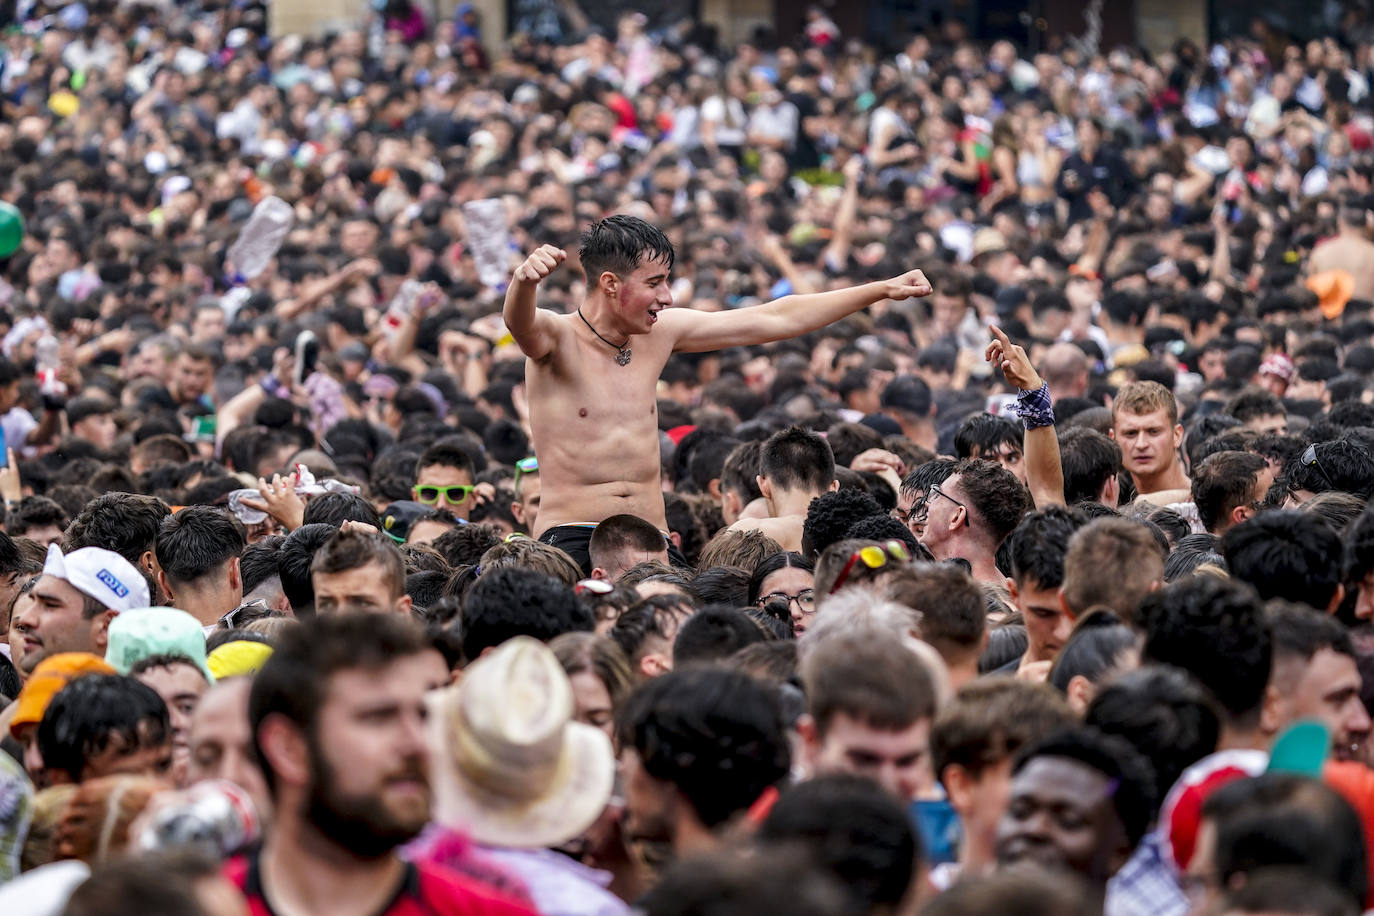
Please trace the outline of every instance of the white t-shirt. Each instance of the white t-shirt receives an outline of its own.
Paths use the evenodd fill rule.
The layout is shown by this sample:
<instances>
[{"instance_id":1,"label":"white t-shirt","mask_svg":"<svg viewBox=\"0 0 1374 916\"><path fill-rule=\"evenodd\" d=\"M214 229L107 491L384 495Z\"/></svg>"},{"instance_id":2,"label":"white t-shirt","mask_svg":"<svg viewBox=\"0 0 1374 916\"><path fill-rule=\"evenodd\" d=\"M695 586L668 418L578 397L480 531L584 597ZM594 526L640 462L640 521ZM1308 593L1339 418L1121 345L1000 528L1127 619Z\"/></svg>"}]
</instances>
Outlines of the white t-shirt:
<instances>
[{"instance_id":1,"label":"white t-shirt","mask_svg":"<svg viewBox=\"0 0 1374 916\"><path fill-rule=\"evenodd\" d=\"M739 101L732 97L727 100L723 97L717 95L704 100L700 107L700 122L715 124L715 141L717 145L732 146L743 146L746 139L745 127L747 120L743 107Z\"/></svg>"},{"instance_id":2,"label":"white t-shirt","mask_svg":"<svg viewBox=\"0 0 1374 916\"><path fill-rule=\"evenodd\" d=\"M798 109L791 103L784 101L774 106L761 106L755 109L749 121L750 131L779 141L789 148L795 144L799 121Z\"/></svg>"},{"instance_id":3,"label":"white t-shirt","mask_svg":"<svg viewBox=\"0 0 1374 916\"><path fill-rule=\"evenodd\" d=\"M14 450L17 455L21 453L26 443L28 436L39 424L28 410L21 407L16 407L0 418L0 430L3 430L5 448Z\"/></svg>"}]
</instances>

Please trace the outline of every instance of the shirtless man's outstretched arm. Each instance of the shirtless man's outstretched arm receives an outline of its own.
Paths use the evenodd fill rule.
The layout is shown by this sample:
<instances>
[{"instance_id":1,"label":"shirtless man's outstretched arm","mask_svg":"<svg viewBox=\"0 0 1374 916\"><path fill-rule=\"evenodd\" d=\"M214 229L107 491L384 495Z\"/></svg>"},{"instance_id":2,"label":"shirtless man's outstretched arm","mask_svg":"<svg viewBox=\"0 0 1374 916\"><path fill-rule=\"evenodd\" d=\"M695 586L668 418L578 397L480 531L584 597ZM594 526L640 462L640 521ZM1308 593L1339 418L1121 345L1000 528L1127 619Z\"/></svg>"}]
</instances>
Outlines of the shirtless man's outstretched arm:
<instances>
[{"instance_id":1,"label":"shirtless man's outstretched arm","mask_svg":"<svg viewBox=\"0 0 1374 916\"><path fill-rule=\"evenodd\" d=\"M735 310L709 313L677 308L661 315L664 329L675 335L674 350L687 352L709 351L734 346L749 346L793 338L822 328L862 309L882 301L924 297L931 294L933 288L920 270L914 270L895 278L822 293L787 296L765 304Z\"/></svg>"}]
</instances>

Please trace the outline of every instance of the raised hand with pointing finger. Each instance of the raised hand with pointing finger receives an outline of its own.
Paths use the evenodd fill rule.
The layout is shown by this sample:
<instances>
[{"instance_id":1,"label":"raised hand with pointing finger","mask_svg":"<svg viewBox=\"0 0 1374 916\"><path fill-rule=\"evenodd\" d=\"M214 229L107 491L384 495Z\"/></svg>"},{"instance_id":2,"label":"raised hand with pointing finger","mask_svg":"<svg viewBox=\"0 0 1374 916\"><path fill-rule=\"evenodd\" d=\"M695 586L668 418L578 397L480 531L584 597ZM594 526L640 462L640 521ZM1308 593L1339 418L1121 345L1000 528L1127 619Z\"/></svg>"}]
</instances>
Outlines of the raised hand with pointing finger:
<instances>
[{"instance_id":1,"label":"raised hand with pointing finger","mask_svg":"<svg viewBox=\"0 0 1374 916\"><path fill-rule=\"evenodd\" d=\"M993 337L985 352L985 359L994 366L1000 368L1008 383L1020 390L1012 409L1020 418L1024 427L1024 454L1027 476L1026 481L1037 508L1064 504L1063 475L1051 396L1048 387L1033 366L1024 348L1013 343L999 327L991 326L989 330Z\"/></svg>"},{"instance_id":2,"label":"raised hand with pointing finger","mask_svg":"<svg viewBox=\"0 0 1374 916\"><path fill-rule=\"evenodd\" d=\"M995 367L1000 368L1009 383L1024 391L1038 390L1044 383L1032 365L1023 347L1013 344L1006 334L999 327L991 326L990 331L995 339L986 348L985 359Z\"/></svg>"}]
</instances>

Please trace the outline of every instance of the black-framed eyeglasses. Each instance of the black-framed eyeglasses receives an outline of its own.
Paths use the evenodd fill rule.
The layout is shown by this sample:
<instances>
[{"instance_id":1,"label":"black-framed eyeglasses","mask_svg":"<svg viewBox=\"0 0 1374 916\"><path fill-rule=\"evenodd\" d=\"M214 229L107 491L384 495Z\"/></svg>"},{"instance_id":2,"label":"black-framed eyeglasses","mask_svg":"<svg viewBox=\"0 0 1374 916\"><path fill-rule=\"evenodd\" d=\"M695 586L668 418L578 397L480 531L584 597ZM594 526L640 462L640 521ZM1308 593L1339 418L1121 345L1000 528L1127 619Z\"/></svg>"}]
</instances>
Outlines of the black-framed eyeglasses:
<instances>
[{"instance_id":1,"label":"black-framed eyeglasses","mask_svg":"<svg viewBox=\"0 0 1374 916\"><path fill-rule=\"evenodd\" d=\"M789 594L781 591L773 592L760 596L757 603L761 608L772 602L782 602L790 606L794 603L803 614L808 614L814 612L815 606L815 598L813 590L808 588L800 591L796 594Z\"/></svg>"},{"instance_id":2,"label":"black-framed eyeglasses","mask_svg":"<svg viewBox=\"0 0 1374 916\"><path fill-rule=\"evenodd\" d=\"M1328 474L1320 462L1316 450L1316 443L1309 445L1302 454L1299 459L1301 464L1306 467L1315 467L1318 472L1323 478L1329 487L1337 489L1330 474Z\"/></svg>"},{"instance_id":3,"label":"black-framed eyeglasses","mask_svg":"<svg viewBox=\"0 0 1374 916\"><path fill-rule=\"evenodd\" d=\"M927 491L923 498L914 505L909 515L917 517L923 522L928 515L930 503L934 500L943 497L965 510L963 524L968 525L968 511L966 505L942 490L939 484L934 484Z\"/></svg>"}]
</instances>

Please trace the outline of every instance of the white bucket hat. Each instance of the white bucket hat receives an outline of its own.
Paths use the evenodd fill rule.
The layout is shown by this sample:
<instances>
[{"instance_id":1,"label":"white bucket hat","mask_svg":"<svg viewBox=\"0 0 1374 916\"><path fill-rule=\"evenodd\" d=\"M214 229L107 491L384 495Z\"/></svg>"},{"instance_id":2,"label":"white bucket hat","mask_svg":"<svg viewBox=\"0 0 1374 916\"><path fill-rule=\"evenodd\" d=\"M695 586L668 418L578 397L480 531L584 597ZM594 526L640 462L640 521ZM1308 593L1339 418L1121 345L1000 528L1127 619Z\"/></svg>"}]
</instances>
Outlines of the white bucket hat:
<instances>
[{"instance_id":1,"label":"white bucket hat","mask_svg":"<svg viewBox=\"0 0 1374 916\"><path fill-rule=\"evenodd\" d=\"M551 650L541 642L524 636L511 639L467 668L460 683L431 695L430 736L434 753L433 782L435 819L441 824L466 833L479 843L501 847L534 848L556 846L578 836L593 824L611 798L615 757L609 740L602 731L573 721L574 702L570 682Z\"/></svg>"}]
</instances>

